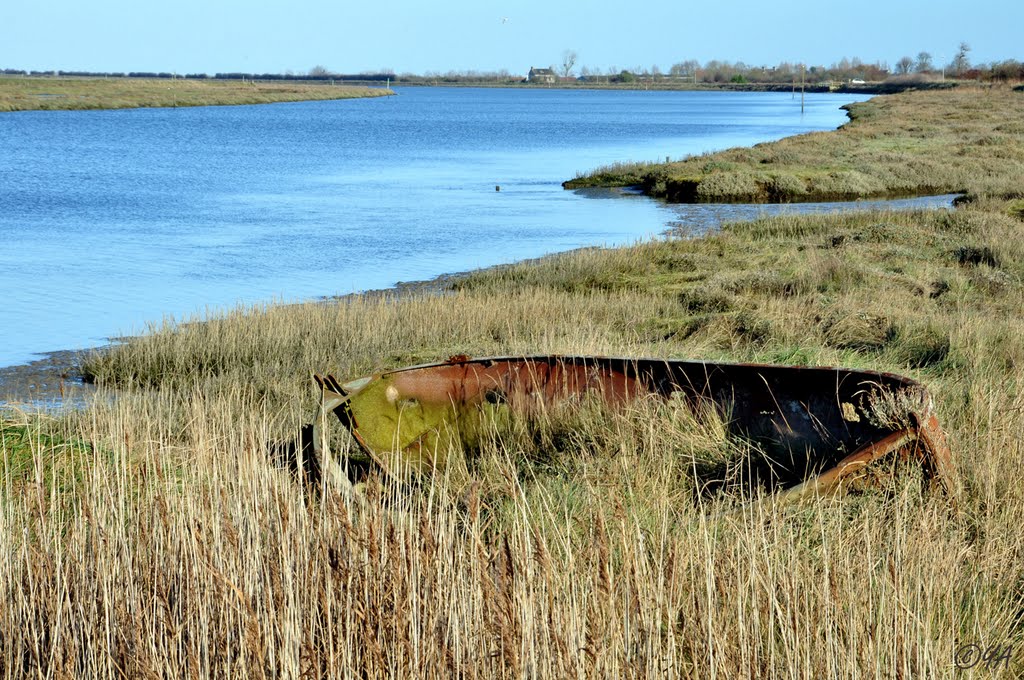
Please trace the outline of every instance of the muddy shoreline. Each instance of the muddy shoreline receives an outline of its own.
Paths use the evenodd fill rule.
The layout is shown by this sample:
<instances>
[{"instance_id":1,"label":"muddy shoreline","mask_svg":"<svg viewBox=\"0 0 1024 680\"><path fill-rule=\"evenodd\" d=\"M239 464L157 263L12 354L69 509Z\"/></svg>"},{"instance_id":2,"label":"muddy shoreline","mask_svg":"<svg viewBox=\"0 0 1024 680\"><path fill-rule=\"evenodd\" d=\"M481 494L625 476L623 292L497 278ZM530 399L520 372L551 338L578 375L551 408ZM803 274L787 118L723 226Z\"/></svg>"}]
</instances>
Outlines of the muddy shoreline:
<instances>
[{"instance_id":1,"label":"muddy shoreline","mask_svg":"<svg viewBox=\"0 0 1024 680\"><path fill-rule=\"evenodd\" d=\"M61 350L43 353L41 358L26 364L0 368L0 407L17 406L56 407L72 399L77 400L83 399L94 391L94 386L84 383L81 365L84 356L98 349L81 350Z\"/></svg>"}]
</instances>

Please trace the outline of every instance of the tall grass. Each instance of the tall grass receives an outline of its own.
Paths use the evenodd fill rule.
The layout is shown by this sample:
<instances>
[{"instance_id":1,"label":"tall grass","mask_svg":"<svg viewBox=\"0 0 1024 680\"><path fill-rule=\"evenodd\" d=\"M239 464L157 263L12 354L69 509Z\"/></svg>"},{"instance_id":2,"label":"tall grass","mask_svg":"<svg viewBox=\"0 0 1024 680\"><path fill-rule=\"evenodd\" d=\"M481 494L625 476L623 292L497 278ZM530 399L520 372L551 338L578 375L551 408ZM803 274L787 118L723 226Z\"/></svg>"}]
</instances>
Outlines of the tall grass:
<instances>
[{"instance_id":1,"label":"tall grass","mask_svg":"<svg viewBox=\"0 0 1024 680\"><path fill-rule=\"evenodd\" d=\"M617 436L564 447L562 456L575 461L572 475L525 475L506 445L482 449L475 466L481 478L455 493L441 476L415 492L373 479L362 502L329 492L314 498L266 461L266 415L193 394L189 405L127 399L92 411L88 421L65 433L90 443L71 508L64 505L68 493L30 481L4 494L0 655L9 673L82 676L377 677L598 675L631 677L945 675L959 640L1017 641L1012 580L1019 563L1004 541L1004 522L1019 521L1020 506L1000 504L987 517L957 518L942 497L924 496L914 483L852 499L823 499L801 508L779 509L762 505L728 519L713 519L719 500L695 504L681 483L677 435L664 421L641 418L614 431ZM1010 484L1021 484L1018 462L992 457L993 475L1011 474ZM32 460L43 466L53 450L32 449ZM187 432L168 413L181 408L188 420Z\"/></svg>"}]
</instances>

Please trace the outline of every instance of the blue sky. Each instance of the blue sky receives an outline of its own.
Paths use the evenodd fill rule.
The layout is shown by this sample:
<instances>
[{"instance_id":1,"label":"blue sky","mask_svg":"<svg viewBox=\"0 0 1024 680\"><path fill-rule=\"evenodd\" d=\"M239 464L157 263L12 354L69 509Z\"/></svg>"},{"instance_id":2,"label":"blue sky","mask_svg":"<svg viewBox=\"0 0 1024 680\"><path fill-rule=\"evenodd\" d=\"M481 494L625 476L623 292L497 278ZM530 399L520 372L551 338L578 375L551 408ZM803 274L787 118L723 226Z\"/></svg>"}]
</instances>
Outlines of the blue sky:
<instances>
[{"instance_id":1,"label":"blue sky","mask_svg":"<svg viewBox=\"0 0 1024 680\"><path fill-rule=\"evenodd\" d=\"M685 59L742 61L755 65L773 65L785 61L827 65L846 57L893 64L902 56L926 51L948 63L962 40L972 45L972 63L1013 58L1024 61L1020 31L1024 21L1024 0L969 2L945 0L862 1L835 3L795 0L677 1L560 3L531 0L520 2L485 0L444 2L301 0L148 0L4 0L0 5L0 68L124 71L228 72L306 72L317 64L342 73L378 70L421 73L466 70L525 72L532 66L556 65L567 48L579 53L578 65L599 70L657 66L663 70Z\"/></svg>"}]
</instances>

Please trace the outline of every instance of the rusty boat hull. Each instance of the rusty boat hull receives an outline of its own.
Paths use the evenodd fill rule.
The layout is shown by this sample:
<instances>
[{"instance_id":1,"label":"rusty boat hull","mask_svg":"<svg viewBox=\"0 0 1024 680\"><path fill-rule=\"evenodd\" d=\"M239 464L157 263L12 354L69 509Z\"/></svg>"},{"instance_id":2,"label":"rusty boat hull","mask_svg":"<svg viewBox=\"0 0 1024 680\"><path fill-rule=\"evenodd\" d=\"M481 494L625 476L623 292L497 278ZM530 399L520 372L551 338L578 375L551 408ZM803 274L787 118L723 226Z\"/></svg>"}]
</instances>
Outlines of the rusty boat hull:
<instances>
[{"instance_id":1,"label":"rusty boat hull","mask_svg":"<svg viewBox=\"0 0 1024 680\"><path fill-rule=\"evenodd\" d=\"M770 486L792 498L832 491L860 477L871 463L890 458L919 462L929 480L952 492L953 471L948 447L927 390L920 383L896 374L828 367L808 367L659 359L545 355L521 357L452 358L442 363L410 366L339 384L333 376L315 378L322 391L321 409L311 433L313 455L327 456L323 427L332 414L341 421L367 456L386 473L401 479L445 466L452 445L472 437L486 419L499 412L525 413L594 396L614 409L641 398L681 400L696 413L711 408L720 416L729 437L743 438L782 470Z\"/></svg>"}]
</instances>

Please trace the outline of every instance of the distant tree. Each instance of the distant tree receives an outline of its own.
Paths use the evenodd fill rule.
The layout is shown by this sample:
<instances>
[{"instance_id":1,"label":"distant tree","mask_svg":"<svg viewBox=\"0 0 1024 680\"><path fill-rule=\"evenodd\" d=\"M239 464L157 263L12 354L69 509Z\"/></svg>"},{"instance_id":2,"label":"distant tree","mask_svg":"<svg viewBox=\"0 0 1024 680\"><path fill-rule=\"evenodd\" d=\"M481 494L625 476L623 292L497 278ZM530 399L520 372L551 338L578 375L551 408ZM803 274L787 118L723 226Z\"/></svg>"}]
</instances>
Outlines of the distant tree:
<instances>
[{"instance_id":1,"label":"distant tree","mask_svg":"<svg viewBox=\"0 0 1024 680\"><path fill-rule=\"evenodd\" d=\"M884 80L889 73L889 68L887 62L879 61L873 64L863 66L863 76L865 80L874 81Z\"/></svg>"},{"instance_id":2,"label":"distant tree","mask_svg":"<svg viewBox=\"0 0 1024 680\"><path fill-rule=\"evenodd\" d=\"M1005 61L991 64L991 77L996 80L1004 81L1024 79L1024 64L1012 59Z\"/></svg>"},{"instance_id":3,"label":"distant tree","mask_svg":"<svg viewBox=\"0 0 1024 680\"><path fill-rule=\"evenodd\" d=\"M931 54L925 51L921 51L917 56L914 70L919 73L927 72L933 70L933 58Z\"/></svg>"},{"instance_id":4,"label":"distant tree","mask_svg":"<svg viewBox=\"0 0 1024 680\"><path fill-rule=\"evenodd\" d=\"M970 69L970 63L967 55L971 49L968 43L964 42L961 42L957 53L951 62L950 69L955 75L960 75Z\"/></svg>"},{"instance_id":5,"label":"distant tree","mask_svg":"<svg viewBox=\"0 0 1024 680\"><path fill-rule=\"evenodd\" d=\"M725 62L718 60L710 60L704 64L702 71L702 80L705 82L724 82L728 80L732 74L730 66Z\"/></svg>"},{"instance_id":6,"label":"distant tree","mask_svg":"<svg viewBox=\"0 0 1024 680\"><path fill-rule=\"evenodd\" d=\"M700 65L698 61L691 59L679 63L673 64L669 71L671 75L679 77L692 77L700 67Z\"/></svg>"},{"instance_id":7,"label":"distant tree","mask_svg":"<svg viewBox=\"0 0 1024 680\"><path fill-rule=\"evenodd\" d=\"M563 51L561 69L563 77L569 77L578 59L578 55L576 51L571 49Z\"/></svg>"},{"instance_id":8,"label":"distant tree","mask_svg":"<svg viewBox=\"0 0 1024 680\"><path fill-rule=\"evenodd\" d=\"M895 71L898 74L909 74L913 68L915 63L913 58L909 56L903 56L896 62Z\"/></svg>"},{"instance_id":9,"label":"distant tree","mask_svg":"<svg viewBox=\"0 0 1024 680\"><path fill-rule=\"evenodd\" d=\"M318 77L326 77L330 75L330 73L328 69L321 65L317 65L309 70L308 75L315 78Z\"/></svg>"}]
</instances>

